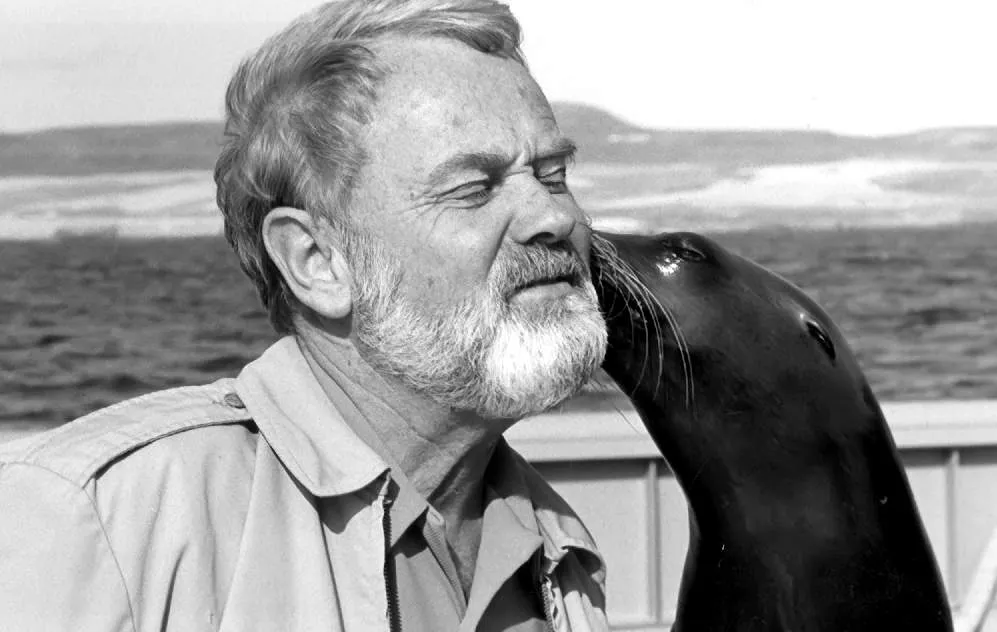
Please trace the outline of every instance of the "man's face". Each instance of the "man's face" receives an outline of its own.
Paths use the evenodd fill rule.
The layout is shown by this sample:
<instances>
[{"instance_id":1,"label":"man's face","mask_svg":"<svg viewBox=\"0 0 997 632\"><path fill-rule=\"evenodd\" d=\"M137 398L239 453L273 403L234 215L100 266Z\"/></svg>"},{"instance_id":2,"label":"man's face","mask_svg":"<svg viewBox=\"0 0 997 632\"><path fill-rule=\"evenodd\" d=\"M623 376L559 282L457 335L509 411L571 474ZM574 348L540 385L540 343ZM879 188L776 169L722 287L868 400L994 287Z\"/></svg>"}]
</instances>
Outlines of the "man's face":
<instances>
[{"instance_id":1,"label":"man's face","mask_svg":"<svg viewBox=\"0 0 997 632\"><path fill-rule=\"evenodd\" d=\"M435 39L396 41L377 50L393 70L382 86L364 142L369 158L355 185L352 228L366 244L350 254L355 279L354 326L363 354L380 370L400 377L411 387L457 410L473 410L486 417L515 418L549 408L575 393L602 362L607 336L588 272L589 229L564 182L573 147L561 136L547 101L526 70L514 62L479 53L458 43Z\"/></svg>"}]
</instances>

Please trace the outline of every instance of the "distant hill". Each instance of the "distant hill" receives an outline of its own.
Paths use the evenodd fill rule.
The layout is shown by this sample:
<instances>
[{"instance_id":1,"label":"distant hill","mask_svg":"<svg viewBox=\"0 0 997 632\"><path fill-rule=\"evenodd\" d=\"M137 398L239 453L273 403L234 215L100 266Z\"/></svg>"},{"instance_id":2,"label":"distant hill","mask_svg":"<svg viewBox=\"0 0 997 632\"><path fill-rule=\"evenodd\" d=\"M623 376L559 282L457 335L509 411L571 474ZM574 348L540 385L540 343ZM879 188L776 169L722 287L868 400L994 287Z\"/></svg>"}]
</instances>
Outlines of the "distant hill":
<instances>
[{"instance_id":1,"label":"distant hill","mask_svg":"<svg viewBox=\"0 0 997 632\"><path fill-rule=\"evenodd\" d=\"M178 122L157 124L97 127L64 128L19 134L0 134L0 175L84 175L98 173L117 173L137 171L164 171L212 169L221 144L223 125L219 122Z\"/></svg>"},{"instance_id":2,"label":"distant hill","mask_svg":"<svg viewBox=\"0 0 997 632\"><path fill-rule=\"evenodd\" d=\"M997 160L997 128L958 128L926 130L904 135L873 137L846 136L818 130L664 130L639 127L595 107L574 103L554 103L553 107L562 131L576 140L580 148L580 160L601 162L674 163L706 163L720 166L738 167L827 162L852 158L903 158L933 160Z\"/></svg>"},{"instance_id":3,"label":"distant hill","mask_svg":"<svg viewBox=\"0 0 997 632\"><path fill-rule=\"evenodd\" d=\"M848 137L827 132L803 130L767 131L683 131L644 129L597 108L578 103L554 103L561 129L579 143L579 162L710 164L720 169L770 165L826 162L861 157L878 158L979 161L997 160L997 128L977 128L928 130L908 135L877 137ZM212 168L221 143L222 127L220 122L199 122L56 129L22 134L0 134L0 176L25 175L75 175Z\"/></svg>"},{"instance_id":4,"label":"distant hill","mask_svg":"<svg viewBox=\"0 0 997 632\"><path fill-rule=\"evenodd\" d=\"M602 109L584 104L568 102L557 102L552 104L560 129L578 142L581 147L592 144L600 145L604 143L609 136L614 134L620 136L645 133L649 130L630 123Z\"/></svg>"}]
</instances>

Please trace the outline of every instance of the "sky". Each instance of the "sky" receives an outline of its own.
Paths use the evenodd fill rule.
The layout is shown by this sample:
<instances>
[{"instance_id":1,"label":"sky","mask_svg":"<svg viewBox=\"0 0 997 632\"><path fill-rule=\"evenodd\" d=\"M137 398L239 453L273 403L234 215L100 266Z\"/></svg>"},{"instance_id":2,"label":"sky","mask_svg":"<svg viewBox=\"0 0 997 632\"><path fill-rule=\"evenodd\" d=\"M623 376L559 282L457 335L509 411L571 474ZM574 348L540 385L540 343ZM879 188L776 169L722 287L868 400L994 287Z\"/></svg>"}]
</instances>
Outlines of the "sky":
<instances>
[{"instance_id":1,"label":"sky","mask_svg":"<svg viewBox=\"0 0 997 632\"><path fill-rule=\"evenodd\" d=\"M831 2L796 0L508 0L525 31L524 50L531 68L550 99L594 104L641 126L684 129L820 129L849 134L888 134L935 127L997 125L997 86L991 66L997 59L997 37L992 33L997 4L987 0L838 0ZM221 118L223 89L238 60L296 15L317 4L310 0L175 0L147 3L130 0L4 0L0 5L0 131L18 131L62 126Z\"/></svg>"}]
</instances>

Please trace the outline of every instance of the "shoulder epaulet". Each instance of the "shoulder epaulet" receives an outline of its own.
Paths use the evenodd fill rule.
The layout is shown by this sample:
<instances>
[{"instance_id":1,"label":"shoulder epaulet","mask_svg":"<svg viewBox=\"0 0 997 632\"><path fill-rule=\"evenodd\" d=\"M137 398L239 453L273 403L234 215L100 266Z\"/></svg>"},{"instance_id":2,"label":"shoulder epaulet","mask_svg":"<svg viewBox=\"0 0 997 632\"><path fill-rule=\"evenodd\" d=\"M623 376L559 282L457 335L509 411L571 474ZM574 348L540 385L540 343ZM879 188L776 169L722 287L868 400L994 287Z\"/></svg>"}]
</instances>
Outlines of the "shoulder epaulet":
<instances>
[{"instance_id":1,"label":"shoulder epaulet","mask_svg":"<svg viewBox=\"0 0 997 632\"><path fill-rule=\"evenodd\" d=\"M40 466L82 485L98 471L116 458L163 437L199 427L245 422L251 420L251 416L235 392L233 379L226 378L208 385L181 387L159 391L121 402L97 411L49 431L11 442L0 446L0 466L16 463Z\"/></svg>"}]
</instances>

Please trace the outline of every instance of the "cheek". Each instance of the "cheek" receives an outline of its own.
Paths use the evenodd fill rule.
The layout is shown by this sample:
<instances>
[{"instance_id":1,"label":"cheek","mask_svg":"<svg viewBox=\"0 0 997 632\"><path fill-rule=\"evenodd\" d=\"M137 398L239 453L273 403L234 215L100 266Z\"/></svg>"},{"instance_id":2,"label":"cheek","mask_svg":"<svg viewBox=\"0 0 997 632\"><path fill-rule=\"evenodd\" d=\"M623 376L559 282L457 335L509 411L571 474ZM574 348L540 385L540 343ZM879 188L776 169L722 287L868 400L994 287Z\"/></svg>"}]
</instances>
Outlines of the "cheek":
<instances>
[{"instance_id":1,"label":"cheek","mask_svg":"<svg viewBox=\"0 0 997 632\"><path fill-rule=\"evenodd\" d=\"M388 249L400 263L403 273L403 290L410 298L425 304L452 304L485 287L504 241L508 226L508 213L503 212L503 205L496 203L475 210L429 209L424 212L413 212L383 223L378 227Z\"/></svg>"},{"instance_id":2,"label":"cheek","mask_svg":"<svg viewBox=\"0 0 997 632\"><path fill-rule=\"evenodd\" d=\"M435 232L413 242L402 260L407 289L412 298L421 302L436 305L452 305L485 286L494 260L495 249L480 235L464 231L449 235L442 234L443 230Z\"/></svg>"}]
</instances>

